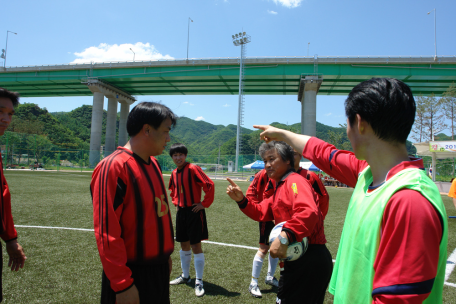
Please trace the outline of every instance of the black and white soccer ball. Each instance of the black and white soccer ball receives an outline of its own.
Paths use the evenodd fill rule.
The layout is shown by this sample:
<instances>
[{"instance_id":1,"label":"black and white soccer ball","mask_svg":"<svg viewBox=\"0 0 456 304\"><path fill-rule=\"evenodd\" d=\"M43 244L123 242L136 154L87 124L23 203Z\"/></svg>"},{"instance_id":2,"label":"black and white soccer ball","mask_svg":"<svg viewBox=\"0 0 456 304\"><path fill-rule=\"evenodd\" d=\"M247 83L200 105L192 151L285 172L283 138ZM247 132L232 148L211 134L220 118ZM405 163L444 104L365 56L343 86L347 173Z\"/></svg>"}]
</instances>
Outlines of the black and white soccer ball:
<instances>
[{"instance_id":1,"label":"black and white soccer ball","mask_svg":"<svg viewBox=\"0 0 456 304\"><path fill-rule=\"evenodd\" d=\"M306 251L308 247L308 238L306 237L300 242L295 242L288 245L287 254L287 258L281 260L288 261L294 261L300 258ZM271 245L272 243L278 236L281 232L283 227L283 225L287 222L285 221L276 225L272 230L269 237L269 244Z\"/></svg>"}]
</instances>

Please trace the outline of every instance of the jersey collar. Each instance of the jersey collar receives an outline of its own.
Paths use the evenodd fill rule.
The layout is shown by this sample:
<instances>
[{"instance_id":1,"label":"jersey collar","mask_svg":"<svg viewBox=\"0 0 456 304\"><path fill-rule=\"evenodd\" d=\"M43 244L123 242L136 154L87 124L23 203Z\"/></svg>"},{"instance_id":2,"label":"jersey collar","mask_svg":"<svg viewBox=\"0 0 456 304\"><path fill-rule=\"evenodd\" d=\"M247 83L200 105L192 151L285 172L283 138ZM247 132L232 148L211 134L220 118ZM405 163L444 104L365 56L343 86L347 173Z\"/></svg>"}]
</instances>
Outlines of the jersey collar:
<instances>
[{"instance_id":1,"label":"jersey collar","mask_svg":"<svg viewBox=\"0 0 456 304\"><path fill-rule=\"evenodd\" d=\"M413 157L412 158L411 156L409 161L404 161L395 166L389 170L387 174L384 182L378 185L374 186L369 186L368 188L368 192L371 192L380 187L388 180L398 173L405 169L419 169L424 170L424 164L422 159Z\"/></svg>"},{"instance_id":2,"label":"jersey collar","mask_svg":"<svg viewBox=\"0 0 456 304\"><path fill-rule=\"evenodd\" d=\"M189 163L190 162L186 162L181 169L177 169L177 172L180 172L178 173L182 172Z\"/></svg>"}]
</instances>

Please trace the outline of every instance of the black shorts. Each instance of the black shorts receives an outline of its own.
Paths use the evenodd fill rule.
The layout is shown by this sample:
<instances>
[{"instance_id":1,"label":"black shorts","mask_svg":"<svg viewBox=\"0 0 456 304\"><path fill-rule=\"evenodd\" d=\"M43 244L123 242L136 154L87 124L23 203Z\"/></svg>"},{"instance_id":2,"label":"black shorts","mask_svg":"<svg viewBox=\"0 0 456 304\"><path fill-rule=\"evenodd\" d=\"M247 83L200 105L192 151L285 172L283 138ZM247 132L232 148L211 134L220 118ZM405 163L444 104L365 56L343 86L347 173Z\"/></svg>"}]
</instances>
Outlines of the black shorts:
<instances>
[{"instance_id":1,"label":"black shorts","mask_svg":"<svg viewBox=\"0 0 456 304\"><path fill-rule=\"evenodd\" d=\"M2 249L2 245L0 241L0 301L1 303L3 299L2 288L2 276L3 266Z\"/></svg>"},{"instance_id":2,"label":"black shorts","mask_svg":"<svg viewBox=\"0 0 456 304\"><path fill-rule=\"evenodd\" d=\"M267 222L259 222L259 229L260 233L259 244L262 244L269 245L269 236L271 232L275 225L273 221L269 221Z\"/></svg>"},{"instance_id":3,"label":"black shorts","mask_svg":"<svg viewBox=\"0 0 456 304\"><path fill-rule=\"evenodd\" d=\"M141 304L148 303L170 303L169 294L169 265L167 261L166 263L151 265L127 265L131 270L135 285L138 290ZM111 289L110 282L103 270L102 277L101 304L116 304L116 293Z\"/></svg>"},{"instance_id":4,"label":"black shorts","mask_svg":"<svg viewBox=\"0 0 456 304\"><path fill-rule=\"evenodd\" d=\"M187 207L183 208L179 207L176 216L176 242L185 242L190 241L191 245L197 244L204 240L208 240L208 231L207 226L205 209L200 210L196 213L192 211L192 207Z\"/></svg>"},{"instance_id":5,"label":"black shorts","mask_svg":"<svg viewBox=\"0 0 456 304\"><path fill-rule=\"evenodd\" d=\"M284 269L280 274L279 286L277 296L277 303L284 304L306 303L321 304L324 302L325 293L330 281L333 267L332 258L330 252L324 244L309 244L308 248L304 255L298 260L290 262L285 262Z\"/></svg>"}]
</instances>

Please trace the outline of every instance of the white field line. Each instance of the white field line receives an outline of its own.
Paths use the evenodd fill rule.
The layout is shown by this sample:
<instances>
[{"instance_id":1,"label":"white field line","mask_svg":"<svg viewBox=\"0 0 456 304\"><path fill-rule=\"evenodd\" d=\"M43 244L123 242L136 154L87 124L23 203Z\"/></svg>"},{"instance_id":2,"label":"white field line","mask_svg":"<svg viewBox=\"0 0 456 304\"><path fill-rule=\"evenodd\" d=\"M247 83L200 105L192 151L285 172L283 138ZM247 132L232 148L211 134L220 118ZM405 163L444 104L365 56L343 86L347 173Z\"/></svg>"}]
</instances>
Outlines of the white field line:
<instances>
[{"instance_id":1,"label":"white field line","mask_svg":"<svg viewBox=\"0 0 456 304\"><path fill-rule=\"evenodd\" d=\"M69 230L86 231L94 232L94 229L74 228L62 227L58 227L42 226L38 226L20 225L15 225L15 227L30 228L35 228L48 229L52 229Z\"/></svg>"},{"instance_id":2,"label":"white field line","mask_svg":"<svg viewBox=\"0 0 456 304\"><path fill-rule=\"evenodd\" d=\"M448 259L447 262L445 277L445 285L451 286L456 288L456 284L452 283L446 281L451 274L455 266L456 260L456 248ZM19 225L15 225L15 227L28 228L52 229L71 230L93 232L93 229L76 228L62 227L40 226ZM258 250L258 247L255 247L240 245L208 241L201 241L204 243L232 247L248 249L253 250ZM333 264L335 261L333 258Z\"/></svg>"},{"instance_id":3,"label":"white field line","mask_svg":"<svg viewBox=\"0 0 456 304\"><path fill-rule=\"evenodd\" d=\"M41 226L40 226L18 225L15 225L15 227L28 228L52 229L68 230L85 231L92 232L95 230L93 229L76 228L62 227ZM206 241L201 241L204 243L219 245L232 247L243 248L247 249L258 250L258 247L254 247L241 245L222 243L218 242Z\"/></svg>"},{"instance_id":4,"label":"white field line","mask_svg":"<svg viewBox=\"0 0 456 304\"><path fill-rule=\"evenodd\" d=\"M449 277L454 269L455 268L456 258L456 248L449 257L448 256L447 262L445 274L445 283ZM455 288L456 286L456 285L454 286Z\"/></svg>"}]
</instances>

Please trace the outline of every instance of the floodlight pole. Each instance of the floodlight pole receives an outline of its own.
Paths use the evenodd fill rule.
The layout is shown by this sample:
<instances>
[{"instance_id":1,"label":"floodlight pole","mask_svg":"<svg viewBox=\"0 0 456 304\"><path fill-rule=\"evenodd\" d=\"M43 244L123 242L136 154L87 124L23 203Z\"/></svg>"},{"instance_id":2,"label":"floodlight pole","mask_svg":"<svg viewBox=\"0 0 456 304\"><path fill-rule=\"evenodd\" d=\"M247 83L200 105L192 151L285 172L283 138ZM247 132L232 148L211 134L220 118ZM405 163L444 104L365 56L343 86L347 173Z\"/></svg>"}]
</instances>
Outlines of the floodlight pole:
<instances>
[{"instance_id":1,"label":"floodlight pole","mask_svg":"<svg viewBox=\"0 0 456 304\"><path fill-rule=\"evenodd\" d=\"M237 128L236 147L235 168L235 172L238 172L239 156L240 153L241 127L242 103L242 80L243 58L243 50L244 46L242 43L241 48L240 66L239 83L239 89L238 110L238 115Z\"/></svg>"},{"instance_id":2,"label":"floodlight pole","mask_svg":"<svg viewBox=\"0 0 456 304\"><path fill-rule=\"evenodd\" d=\"M434 9L430 11L427 14L429 15L433 10L434 12L434 33L435 35L434 34L435 40L435 55L434 60L438 59L437 58L437 54L436 37L436 8L434 8Z\"/></svg>"},{"instance_id":3,"label":"floodlight pole","mask_svg":"<svg viewBox=\"0 0 456 304\"><path fill-rule=\"evenodd\" d=\"M243 64L243 59L245 51L244 46L251 41L250 36L243 32L242 33L236 34L232 36L233 40L233 44L236 46L241 46L240 66L239 81L239 92L238 115L237 132L236 141L236 145L235 168L235 172L238 172L239 156L240 151L241 131L242 118L243 102L243 72L244 68Z\"/></svg>"},{"instance_id":4,"label":"floodlight pole","mask_svg":"<svg viewBox=\"0 0 456 304\"><path fill-rule=\"evenodd\" d=\"M190 22L194 22L193 21L189 16L188 21L188 32L187 47L187 62L188 64L188 60L189 44L189 30Z\"/></svg>"},{"instance_id":5,"label":"floodlight pole","mask_svg":"<svg viewBox=\"0 0 456 304\"><path fill-rule=\"evenodd\" d=\"M8 30L7 33L6 44L4 56L4 68L6 68L6 64L7 52L8 36L8 35L10 32L16 35L18 34L14 32Z\"/></svg>"}]
</instances>

